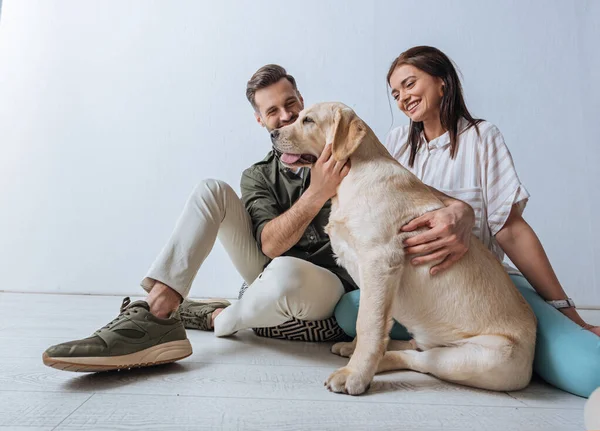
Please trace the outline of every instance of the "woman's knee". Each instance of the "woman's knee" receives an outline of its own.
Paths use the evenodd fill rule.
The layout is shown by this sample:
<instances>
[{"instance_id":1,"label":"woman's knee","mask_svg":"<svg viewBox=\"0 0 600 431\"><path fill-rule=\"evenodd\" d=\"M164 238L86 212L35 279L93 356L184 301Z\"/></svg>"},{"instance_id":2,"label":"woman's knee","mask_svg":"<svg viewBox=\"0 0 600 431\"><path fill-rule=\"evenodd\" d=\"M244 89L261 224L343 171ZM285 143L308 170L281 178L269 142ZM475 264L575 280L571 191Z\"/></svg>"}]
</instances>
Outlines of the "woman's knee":
<instances>
[{"instance_id":1,"label":"woman's knee","mask_svg":"<svg viewBox=\"0 0 600 431\"><path fill-rule=\"evenodd\" d=\"M360 289L344 294L336 306L334 313L337 323L348 336L355 337L357 333L356 330L356 323L358 318L358 314L360 298ZM395 321L389 335L392 340L408 340L412 338L410 334L405 327Z\"/></svg>"},{"instance_id":2,"label":"woman's knee","mask_svg":"<svg viewBox=\"0 0 600 431\"><path fill-rule=\"evenodd\" d=\"M337 304L334 311L334 315L338 324L346 334L352 337L356 337L356 325L360 295L359 289L354 291L350 292L343 295Z\"/></svg>"}]
</instances>

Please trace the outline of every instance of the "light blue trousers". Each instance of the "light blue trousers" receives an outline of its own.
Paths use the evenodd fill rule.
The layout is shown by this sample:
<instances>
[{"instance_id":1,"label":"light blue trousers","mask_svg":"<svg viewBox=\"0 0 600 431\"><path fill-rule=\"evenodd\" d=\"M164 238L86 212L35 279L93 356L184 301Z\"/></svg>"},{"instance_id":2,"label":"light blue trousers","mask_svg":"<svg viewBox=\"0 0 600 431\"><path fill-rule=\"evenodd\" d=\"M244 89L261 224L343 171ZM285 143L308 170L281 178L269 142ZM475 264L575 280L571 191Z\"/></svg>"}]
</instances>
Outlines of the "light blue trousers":
<instances>
[{"instance_id":1,"label":"light blue trousers","mask_svg":"<svg viewBox=\"0 0 600 431\"><path fill-rule=\"evenodd\" d=\"M532 308L538 320L536 348L534 364L534 371L547 382L565 391L587 398L596 388L600 387L600 337L580 327L542 299L523 276L517 275L511 275L511 279ZM335 316L340 327L350 336L355 337L360 291L356 290L345 294L338 303L335 310ZM407 340L411 338L406 329L395 321L389 336L393 339L400 340Z\"/></svg>"}]
</instances>

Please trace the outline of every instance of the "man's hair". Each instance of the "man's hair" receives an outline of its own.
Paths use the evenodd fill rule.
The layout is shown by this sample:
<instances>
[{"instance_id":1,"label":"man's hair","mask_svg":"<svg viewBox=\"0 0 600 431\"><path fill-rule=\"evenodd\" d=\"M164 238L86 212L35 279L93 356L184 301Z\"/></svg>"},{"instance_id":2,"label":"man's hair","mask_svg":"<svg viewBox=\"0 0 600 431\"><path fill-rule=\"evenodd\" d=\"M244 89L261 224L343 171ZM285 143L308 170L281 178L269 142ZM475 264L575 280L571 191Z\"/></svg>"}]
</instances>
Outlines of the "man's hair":
<instances>
[{"instance_id":1,"label":"man's hair","mask_svg":"<svg viewBox=\"0 0 600 431\"><path fill-rule=\"evenodd\" d=\"M246 97L256 111L257 107L255 103L255 95L256 91L267 87L276 83L282 79L287 79L292 85L295 91L297 89L296 82L294 77L288 74L284 68L275 64L269 64L262 67L255 72L247 83Z\"/></svg>"}]
</instances>

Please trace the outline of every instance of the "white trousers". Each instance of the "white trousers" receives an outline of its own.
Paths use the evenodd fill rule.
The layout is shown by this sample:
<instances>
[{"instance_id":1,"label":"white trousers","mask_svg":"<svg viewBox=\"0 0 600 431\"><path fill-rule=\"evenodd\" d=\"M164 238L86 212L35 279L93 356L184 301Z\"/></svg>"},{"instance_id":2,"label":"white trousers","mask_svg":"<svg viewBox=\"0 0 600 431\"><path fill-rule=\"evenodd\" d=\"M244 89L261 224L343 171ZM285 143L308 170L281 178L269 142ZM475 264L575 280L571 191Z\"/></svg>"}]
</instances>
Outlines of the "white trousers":
<instances>
[{"instance_id":1,"label":"white trousers","mask_svg":"<svg viewBox=\"0 0 600 431\"><path fill-rule=\"evenodd\" d=\"M321 320L332 316L336 304L344 293L344 288L338 277L331 272L306 261L291 257L277 257L262 271L269 260L261 251L252 234L251 220L242 202L233 189L226 182L215 180L205 180L196 187L189 198L170 238L152 265L141 284L148 293L157 281L171 287L184 297L188 296L191 285L200 267L212 249L217 236L223 245L236 269L249 286L243 297L220 313L215 320L215 335L226 336L242 329L257 327L274 327L294 318L302 320Z\"/></svg>"}]
</instances>

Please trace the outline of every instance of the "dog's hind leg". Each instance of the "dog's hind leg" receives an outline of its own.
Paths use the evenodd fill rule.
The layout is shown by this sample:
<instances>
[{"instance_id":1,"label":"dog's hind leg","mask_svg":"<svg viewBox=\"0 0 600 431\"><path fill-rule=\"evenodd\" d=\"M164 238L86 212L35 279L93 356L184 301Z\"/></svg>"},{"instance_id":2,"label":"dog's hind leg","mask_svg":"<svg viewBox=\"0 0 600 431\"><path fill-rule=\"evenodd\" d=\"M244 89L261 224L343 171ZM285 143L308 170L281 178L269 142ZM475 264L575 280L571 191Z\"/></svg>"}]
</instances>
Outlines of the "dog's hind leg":
<instances>
[{"instance_id":1,"label":"dog's hind leg","mask_svg":"<svg viewBox=\"0 0 600 431\"><path fill-rule=\"evenodd\" d=\"M414 350L396 351L386 352L379 364L377 372L407 369L431 374L443 380L484 389L504 391L521 389L527 385L531 376L531 368L526 369L521 366L524 362L517 353L514 344L505 337L500 335L481 335L464 340L461 344L447 347L437 347L422 352Z\"/></svg>"},{"instance_id":2,"label":"dog's hind leg","mask_svg":"<svg viewBox=\"0 0 600 431\"><path fill-rule=\"evenodd\" d=\"M351 357L354 352L356 345L356 336L352 342L339 342L334 344L331 348L331 352L337 355L344 357Z\"/></svg>"},{"instance_id":3,"label":"dog's hind leg","mask_svg":"<svg viewBox=\"0 0 600 431\"><path fill-rule=\"evenodd\" d=\"M356 345L356 338L351 342L339 342L334 344L331 349L331 352L337 355L350 358L354 352ZM417 348L415 341L412 339L407 341L401 340L391 340L388 342L387 351L412 350L416 350Z\"/></svg>"},{"instance_id":4,"label":"dog's hind leg","mask_svg":"<svg viewBox=\"0 0 600 431\"><path fill-rule=\"evenodd\" d=\"M388 344L387 349L389 351L415 350L417 350L417 346L415 340L413 339L409 339L411 340L390 340Z\"/></svg>"}]
</instances>

